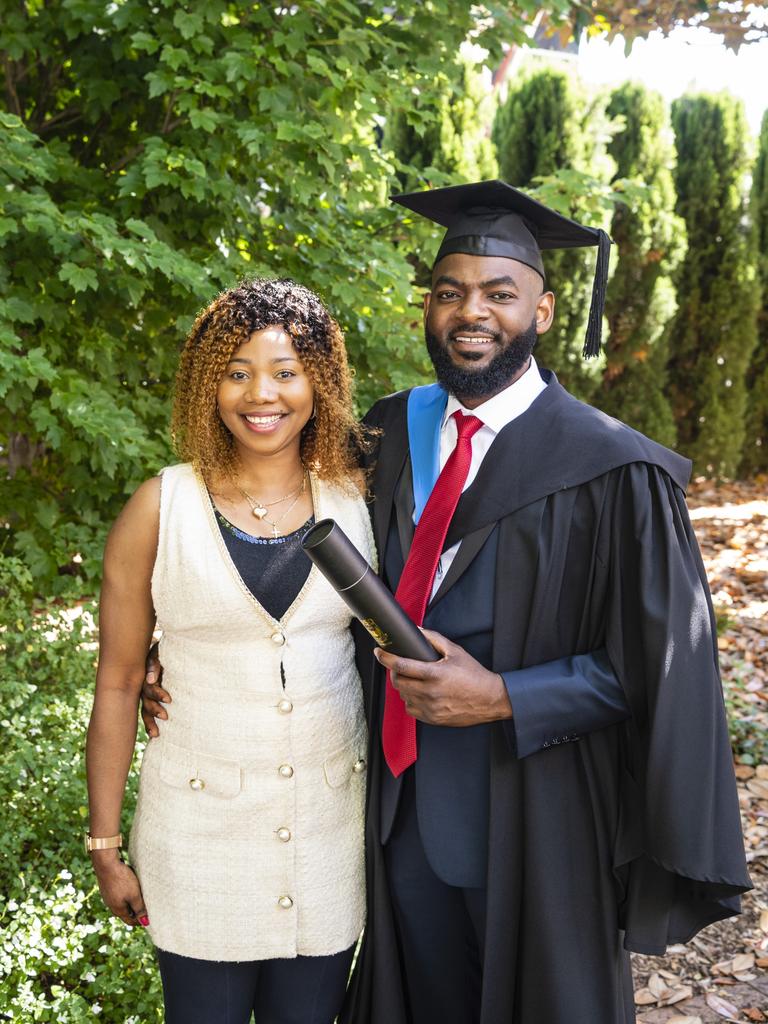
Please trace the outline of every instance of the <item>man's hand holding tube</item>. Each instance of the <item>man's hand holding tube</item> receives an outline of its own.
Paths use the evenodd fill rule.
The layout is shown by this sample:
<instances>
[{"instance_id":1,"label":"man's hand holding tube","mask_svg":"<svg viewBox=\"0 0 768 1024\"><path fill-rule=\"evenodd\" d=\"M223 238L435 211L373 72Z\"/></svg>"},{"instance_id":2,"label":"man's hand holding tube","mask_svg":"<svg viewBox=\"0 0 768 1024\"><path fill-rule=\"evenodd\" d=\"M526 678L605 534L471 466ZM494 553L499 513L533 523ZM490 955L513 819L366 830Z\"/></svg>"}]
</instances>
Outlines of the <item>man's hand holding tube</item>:
<instances>
[{"instance_id":1,"label":"man's hand holding tube","mask_svg":"<svg viewBox=\"0 0 768 1024\"><path fill-rule=\"evenodd\" d=\"M513 714L507 689L501 676L486 669L462 648L437 632L423 629L424 635L441 655L440 661L425 662L399 657L376 647L374 652L380 664L389 670L391 680L403 699L408 713L418 720L432 725L463 727L512 718Z\"/></svg>"}]
</instances>

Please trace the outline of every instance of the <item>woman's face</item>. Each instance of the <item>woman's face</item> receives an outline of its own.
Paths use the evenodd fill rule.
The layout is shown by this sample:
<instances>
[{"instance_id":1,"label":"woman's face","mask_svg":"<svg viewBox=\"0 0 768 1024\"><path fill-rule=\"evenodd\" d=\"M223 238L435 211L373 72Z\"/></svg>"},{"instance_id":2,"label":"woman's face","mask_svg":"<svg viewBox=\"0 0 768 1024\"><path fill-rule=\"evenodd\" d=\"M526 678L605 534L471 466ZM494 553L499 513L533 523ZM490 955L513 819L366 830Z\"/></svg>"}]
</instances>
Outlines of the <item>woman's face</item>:
<instances>
[{"instance_id":1,"label":"woman's face","mask_svg":"<svg viewBox=\"0 0 768 1024\"><path fill-rule=\"evenodd\" d=\"M293 346L292 340L282 327L275 325L255 332L233 352L217 391L219 414L243 454L273 455L294 448L299 453L301 431L312 415L314 398L313 389Z\"/></svg>"}]
</instances>

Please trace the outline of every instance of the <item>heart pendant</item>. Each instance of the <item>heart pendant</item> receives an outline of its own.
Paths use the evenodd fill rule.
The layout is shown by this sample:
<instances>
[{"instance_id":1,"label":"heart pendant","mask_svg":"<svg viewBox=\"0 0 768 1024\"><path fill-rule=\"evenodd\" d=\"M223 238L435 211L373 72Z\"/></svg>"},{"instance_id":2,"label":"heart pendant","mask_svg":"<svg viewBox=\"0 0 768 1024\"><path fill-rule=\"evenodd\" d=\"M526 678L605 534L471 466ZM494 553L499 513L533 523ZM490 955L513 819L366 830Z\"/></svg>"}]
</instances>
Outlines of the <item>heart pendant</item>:
<instances>
[{"instance_id":1,"label":"heart pendant","mask_svg":"<svg viewBox=\"0 0 768 1024\"><path fill-rule=\"evenodd\" d=\"M257 505L252 508L252 512L253 516L260 520L264 518L267 514L267 508Z\"/></svg>"}]
</instances>

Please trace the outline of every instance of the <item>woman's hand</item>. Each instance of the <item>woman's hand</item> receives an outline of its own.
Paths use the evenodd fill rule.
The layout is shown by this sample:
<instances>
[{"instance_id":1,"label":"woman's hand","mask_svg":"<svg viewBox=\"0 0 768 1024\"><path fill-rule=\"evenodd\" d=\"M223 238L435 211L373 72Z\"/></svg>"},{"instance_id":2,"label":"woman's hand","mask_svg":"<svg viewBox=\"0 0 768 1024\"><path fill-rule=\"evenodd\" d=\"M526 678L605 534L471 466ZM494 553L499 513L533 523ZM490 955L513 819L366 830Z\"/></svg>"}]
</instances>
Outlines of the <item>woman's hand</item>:
<instances>
[{"instance_id":1,"label":"woman's hand","mask_svg":"<svg viewBox=\"0 0 768 1024\"><path fill-rule=\"evenodd\" d=\"M145 928L150 924L137 876L131 868L114 855L114 851L107 851L111 856L105 861L97 861L98 851L94 851L92 858L102 899L107 907L126 924L132 927L138 924Z\"/></svg>"},{"instance_id":2,"label":"woman's hand","mask_svg":"<svg viewBox=\"0 0 768 1024\"><path fill-rule=\"evenodd\" d=\"M138 701L145 670L145 657L151 641L156 618L150 589L159 531L160 480L154 479L143 483L124 508L110 532L105 549L99 625L99 658L94 703L88 730L86 757L90 811L89 830L92 837L110 837L119 833L124 789L136 742ZM115 849L91 850L91 857L105 904L122 920L131 925L148 923L139 883L131 869L121 862Z\"/></svg>"}]
</instances>

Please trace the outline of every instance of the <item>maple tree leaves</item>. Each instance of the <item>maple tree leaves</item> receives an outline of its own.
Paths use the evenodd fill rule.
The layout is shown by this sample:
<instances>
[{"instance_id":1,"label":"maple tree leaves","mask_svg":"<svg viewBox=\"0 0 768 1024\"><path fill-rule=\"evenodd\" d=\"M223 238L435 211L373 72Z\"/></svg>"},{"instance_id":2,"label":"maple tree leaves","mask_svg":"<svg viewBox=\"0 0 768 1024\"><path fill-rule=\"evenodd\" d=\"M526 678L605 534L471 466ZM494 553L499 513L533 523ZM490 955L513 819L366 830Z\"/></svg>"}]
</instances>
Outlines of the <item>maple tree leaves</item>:
<instances>
[{"instance_id":1,"label":"maple tree leaves","mask_svg":"<svg viewBox=\"0 0 768 1024\"><path fill-rule=\"evenodd\" d=\"M759 16L760 4L739 0L728 2L703 3L698 0L683 2L679 0L655 0L654 4L645 0L635 0L629 3L594 0L589 5L594 22L593 32L604 31L610 39L620 34L626 41L629 49L634 38L647 36L650 31L660 30L667 34L675 28L685 25L700 25L721 36L728 47L735 50L745 43L757 41L767 35L766 23Z\"/></svg>"}]
</instances>

